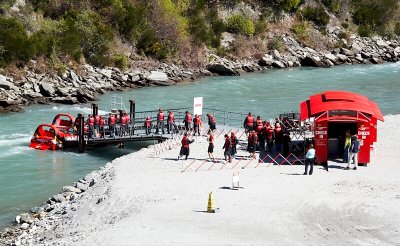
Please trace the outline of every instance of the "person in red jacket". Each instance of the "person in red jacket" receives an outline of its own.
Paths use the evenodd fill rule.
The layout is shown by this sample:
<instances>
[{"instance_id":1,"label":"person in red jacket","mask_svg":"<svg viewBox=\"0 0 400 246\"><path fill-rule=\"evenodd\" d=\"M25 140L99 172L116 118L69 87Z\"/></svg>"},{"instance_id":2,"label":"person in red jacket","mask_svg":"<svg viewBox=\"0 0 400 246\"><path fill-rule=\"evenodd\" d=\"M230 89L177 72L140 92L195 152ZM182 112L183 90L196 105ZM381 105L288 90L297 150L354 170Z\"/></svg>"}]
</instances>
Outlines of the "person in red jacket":
<instances>
[{"instance_id":1,"label":"person in red jacket","mask_svg":"<svg viewBox=\"0 0 400 246\"><path fill-rule=\"evenodd\" d=\"M160 133L159 132L160 126L162 130L162 134L165 134L164 125L165 127L164 122L164 113L162 109L160 108L157 115L157 125L156 134Z\"/></svg>"},{"instance_id":2,"label":"person in red jacket","mask_svg":"<svg viewBox=\"0 0 400 246\"><path fill-rule=\"evenodd\" d=\"M150 116L147 116L145 120L144 127L145 127L145 131L146 135L149 135L151 132L152 124Z\"/></svg>"},{"instance_id":3,"label":"person in red jacket","mask_svg":"<svg viewBox=\"0 0 400 246\"><path fill-rule=\"evenodd\" d=\"M202 126L202 122L200 116L196 114L194 118L193 117L194 133L195 136L197 132L200 137L200 129Z\"/></svg>"},{"instance_id":4,"label":"person in red jacket","mask_svg":"<svg viewBox=\"0 0 400 246\"><path fill-rule=\"evenodd\" d=\"M255 121L253 116L251 112L250 111L245 119L244 123L244 127L246 132L246 134L253 130L254 129L254 125Z\"/></svg>"},{"instance_id":5,"label":"person in red jacket","mask_svg":"<svg viewBox=\"0 0 400 246\"><path fill-rule=\"evenodd\" d=\"M190 152L189 145L194 142L194 140L190 140L187 133L184 133L184 135L181 141L181 145L182 144L178 158L178 161L184 154L185 156L185 160L187 160Z\"/></svg>"},{"instance_id":6,"label":"person in red jacket","mask_svg":"<svg viewBox=\"0 0 400 246\"><path fill-rule=\"evenodd\" d=\"M257 144L258 142L257 135L255 131L253 130L251 131L250 132L248 138L248 150L251 158L255 159L256 157L255 153Z\"/></svg>"},{"instance_id":7,"label":"person in red jacket","mask_svg":"<svg viewBox=\"0 0 400 246\"><path fill-rule=\"evenodd\" d=\"M231 140L228 134L226 134L224 135L225 139L225 142L223 146L223 149L225 149L224 153L225 161L228 161L230 164L232 161L232 145Z\"/></svg>"},{"instance_id":8,"label":"person in red jacket","mask_svg":"<svg viewBox=\"0 0 400 246\"><path fill-rule=\"evenodd\" d=\"M230 136L232 147L232 157L235 157L237 152L237 148L238 140L234 132L231 132L231 136Z\"/></svg>"},{"instance_id":9,"label":"person in red jacket","mask_svg":"<svg viewBox=\"0 0 400 246\"><path fill-rule=\"evenodd\" d=\"M216 120L214 116L210 113L207 114L207 115L209 127L209 131L212 132L214 132L216 129Z\"/></svg>"},{"instance_id":10,"label":"person in red jacket","mask_svg":"<svg viewBox=\"0 0 400 246\"><path fill-rule=\"evenodd\" d=\"M183 121L184 125L185 123L185 128L187 132L192 131L192 115L188 112L190 111L186 111L185 113L185 117Z\"/></svg>"},{"instance_id":11,"label":"person in red jacket","mask_svg":"<svg viewBox=\"0 0 400 246\"><path fill-rule=\"evenodd\" d=\"M174 133L176 129L175 118L174 113L171 111L168 112L167 123L167 128L168 134Z\"/></svg>"},{"instance_id":12,"label":"person in red jacket","mask_svg":"<svg viewBox=\"0 0 400 246\"><path fill-rule=\"evenodd\" d=\"M274 129L267 121L266 132L266 141L268 149L268 152L271 153L272 151L273 144L274 140Z\"/></svg>"},{"instance_id":13,"label":"person in red jacket","mask_svg":"<svg viewBox=\"0 0 400 246\"><path fill-rule=\"evenodd\" d=\"M89 136L92 137L96 137L97 133L94 127L95 123L95 119L93 115L89 114L88 118L89 132Z\"/></svg>"},{"instance_id":14,"label":"person in red jacket","mask_svg":"<svg viewBox=\"0 0 400 246\"><path fill-rule=\"evenodd\" d=\"M109 115L108 122L110 134L110 137L114 137L115 131L115 125L117 120L114 114L110 113Z\"/></svg>"}]
</instances>

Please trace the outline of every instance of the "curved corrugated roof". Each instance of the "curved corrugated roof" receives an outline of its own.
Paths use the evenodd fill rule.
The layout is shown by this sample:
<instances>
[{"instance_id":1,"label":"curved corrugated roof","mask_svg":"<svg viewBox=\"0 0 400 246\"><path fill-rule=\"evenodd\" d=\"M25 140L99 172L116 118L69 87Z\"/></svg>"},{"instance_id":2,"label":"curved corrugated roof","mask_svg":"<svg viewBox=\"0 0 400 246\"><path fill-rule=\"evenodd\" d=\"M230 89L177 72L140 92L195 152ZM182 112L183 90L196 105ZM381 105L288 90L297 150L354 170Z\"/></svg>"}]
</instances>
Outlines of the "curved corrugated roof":
<instances>
[{"instance_id":1,"label":"curved corrugated roof","mask_svg":"<svg viewBox=\"0 0 400 246\"><path fill-rule=\"evenodd\" d=\"M321 93L310 96L309 100L301 102L300 106L301 116L301 120L304 120L308 118L313 117L317 115L322 112L333 110L351 110L366 113L379 120L384 121L383 116L379 108L376 103L370 100L365 96L360 94L344 91L326 91Z\"/></svg>"}]
</instances>

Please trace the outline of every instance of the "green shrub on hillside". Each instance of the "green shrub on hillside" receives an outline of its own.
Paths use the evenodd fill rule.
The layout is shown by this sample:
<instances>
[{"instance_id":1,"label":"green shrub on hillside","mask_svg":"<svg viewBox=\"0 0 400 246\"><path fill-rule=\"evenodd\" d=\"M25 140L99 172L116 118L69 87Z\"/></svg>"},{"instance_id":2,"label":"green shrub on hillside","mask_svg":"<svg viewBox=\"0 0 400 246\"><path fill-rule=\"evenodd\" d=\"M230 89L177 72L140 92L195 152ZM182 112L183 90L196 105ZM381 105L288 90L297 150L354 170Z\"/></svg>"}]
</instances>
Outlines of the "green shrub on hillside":
<instances>
[{"instance_id":1,"label":"green shrub on hillside","mask_svg":"<svg viewBox=\"0 0 400 246\"><path fill-rule=\"evenodd\" d=\"M82 37L81 44L82 49L86 59L92 64L99 66L103 66L109 64L108 54L109 48L109 44L112 40L114 36L111 28L103 23L100 16L96 13L92 11L84 11L76 16L75 27Z\"/></svg>"},{"instance_id":2,"label":"green shrub on hillside","mask_svg":"<svg viewBox=\"0 0 400 246\"><path fill-rule=\"evenodd\" d=\"M339 31L338 37L339 39L343 39L348 40L350 39L350 34L346 31L341 31L340 33Z\"/></svg>"},{"instance_id":3,"label":"green shrub on hillside","mask_svg":"<svg viewBox=\"0 0 400 246\"><path fill-rule=\"evenodd\" d=\"M335 13L339 13L341 9L342 5L341 1L339 0L322 0L322 3L331 11Z\"/></svg>"},{"instance_id":4,"label":"green shrub on hillside","mask_svg":"<svg viewBox=\"0 0 400 246\"><path fill-rule=\"evenodd\" d=\"M395 25L394 29L394 33L399 36L400 36L400 22L397 22Z\"/></svg>"},{"instance_id":5,"label":"green shrub on hillside","mask_svg":"<svg viewBox=\"0 0 400 246\"><path fill-rule=\"evenodd\" d=\"M275 50L275 49L281 52L283 51L285 47L285 43L282 36L274 36L273 38L268 41L268 49L271 50Z\"/></svg>"},{"instance_id":6,"label":"green shrub on hillside","mask_svg":"<svg viewBox=\"0 0 400 246\"><path fill-rule=\"evenodd\" d=\"M254 30L254 35L259 35L264 33L268 31L268 25L266 21L262 19L261 19L254 21L254 26L255 32Z\"/></svg>"},{"instance_id":7,"label":"green shrub on hillside","mask_svg":"<svg viewBox=\"0 0 400 246\"><path fill-rule=\"evenodd\" d=\"M308 30L309 23L306 21L304 21L293 25L292 28L293 33L297 36L297 38L301 40L305 40L307 38Z\"/></svg>"},{"instance_id":8,"label":"green shrub on hillside","mask_svg":"<svg viewBox=\"0 0 400 246\"><path fill-rule=\"evenodd\" d=\"M230 16L227 20L226 25L227 31L232 32L230 33L235 33L244 35L249 36L253 35L255 31L255 28L253 23L251 19L247 18L240 14L235 14Z\"/></svg>"},{"instance_id":9,"label":"green shrub on hillside","mask_svg":"<svg viewBox=\"0 0 400 246\"><path fill-rule=\"evenodd\" d=\"M397 14L397 10L399 9L399 4L398 0L382 0L378 1L374 0L352 0L353 9L353 20L355 24L359 25L359 33L365 35L369 36L374 32L378 32L384 30L389 23L394 19Z\"/></svg>"},{"instance_id":10,"label":"green shrub on hillside","mask_svg":"<svg viewBox=\"0 0 400 246\"><path fill-rule=\"evenodd\" d=\"M300 13L302 17L306 20L314 22L315 24L319 26L324 27L329 23L330 19L329 15L326 13L325 9L321 6L315 7L311 6L307 6L303 8Z\"/></svg>"},{"instance_id":11,"label":"green shrub on hillside","mask_svg":"<svg viewBox=\"0 0 400 246\"><path fill-rule=\"evenodd\" d=\"M11 19L0 17L0 67L6 66L13 62L17 62L20 61L24 62L28 61L34 57L35 53L34 48L31 41L26 32L21 22L15 19Z\"/></svg>"},{"instance_id":12,"label":"green shrub on hillside","mask_svg":"<svg viewBox=\"0 0 400 246\"><path fill-rule=\"evenodd\" d=\"M371 26L370 26L366 24L363 24L358 27L358 34L363 37L369 37L371 36L373 32Z\"/></svg>"},{"instance_id":13,"label":"green shrub on hillside","mask_svg":"<svg viewBox=\"0 0 400 246\"><path fill-rule=\"evenodd\" d=\"M296 10L297 10L297 7L298 9L300 2L301 4L301 0L279 0L280 4L280 5L285 11L290 12Z\"/></svg>"},{"instance_id":14,"label":"green shrub on hillside","mask_svg":"<svg viewBox=\"0 0 400 246\"><path fill-rule=\"evenodd\" d=\"M128 59L125 55L121 54L117 54L113 55L112 59L115 66L123 70L125 70L128 66Z\"/></svg>"}]
</instances>

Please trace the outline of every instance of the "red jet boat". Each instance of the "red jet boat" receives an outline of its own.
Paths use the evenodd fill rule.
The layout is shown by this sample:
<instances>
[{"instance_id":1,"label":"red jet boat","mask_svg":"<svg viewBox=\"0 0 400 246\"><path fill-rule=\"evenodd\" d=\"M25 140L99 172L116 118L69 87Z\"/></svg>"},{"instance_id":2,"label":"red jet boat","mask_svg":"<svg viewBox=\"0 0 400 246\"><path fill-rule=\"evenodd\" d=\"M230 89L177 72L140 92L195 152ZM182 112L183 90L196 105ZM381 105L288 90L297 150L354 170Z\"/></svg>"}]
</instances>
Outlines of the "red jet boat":
<instances>
[{"instance_id":1,"label":"red jet boat","mask_svg":"<svg viewBox=\"0 0 400 246\"><path fill-rule=\"evenodd\" d=\"M68 147L73 147L77 146L78 142L78 136L75 127L74 128L75 119L76 118L69 114L60 113L53 120L52 124L42 124L38 126L31 140L30 147L41 150L55 150L62 149Z\"/></svg>"}]
</instances>

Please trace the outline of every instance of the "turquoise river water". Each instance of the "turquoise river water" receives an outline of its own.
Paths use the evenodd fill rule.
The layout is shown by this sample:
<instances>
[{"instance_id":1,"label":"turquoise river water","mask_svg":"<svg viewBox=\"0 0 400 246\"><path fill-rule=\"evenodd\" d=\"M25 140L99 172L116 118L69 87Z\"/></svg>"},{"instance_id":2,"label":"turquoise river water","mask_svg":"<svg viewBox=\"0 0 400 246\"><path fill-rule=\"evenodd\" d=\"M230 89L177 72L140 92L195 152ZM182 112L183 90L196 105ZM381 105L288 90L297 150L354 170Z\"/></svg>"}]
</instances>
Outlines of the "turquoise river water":
<instances>
[{"instance_id":1,"label":"turquoise river water","mask_svg":"<svg viewBox=\"0 0 400 246\"><path fill-rule=\"evenodd\" d=\"M378 103L384 115L400 113L400 62L391 64L375 65L340 66L329 69L309 68L271 70L261 73L254 73L239 77L210 77L193 82L170 87L151 87L116 93L109 93L99 97L99 110L109 111L113 95L122 96L128 107L127 99L135 98L137 111L146 110L153 110L158 108L191 107L193 102L193 97L203 96L205 107L244 113L251 111L266 118L276 117L280 112L299 111L299 102L306 100L308 96L326 90L346 90L363 94ZM119 156L133 152L151 143L132 144L123 149L119 149L115 147L92 150L80 155L77 151L50 151L46 152L29 149L28 144L33 133L39 123L50 123L55 115L59 112L67 112L75 115L81 112L86 114L90 112L90 105L69 106L65 105L34 105L26 108L26 112L0 115L0 228L11 224L16 215L25 211L32 207L39 205L52 195L59 192L62 186L68 185Z\"/></svg>"}]
</instances>

